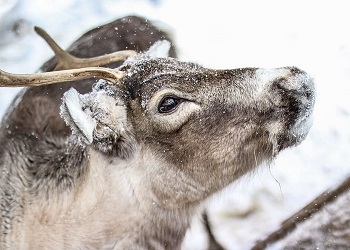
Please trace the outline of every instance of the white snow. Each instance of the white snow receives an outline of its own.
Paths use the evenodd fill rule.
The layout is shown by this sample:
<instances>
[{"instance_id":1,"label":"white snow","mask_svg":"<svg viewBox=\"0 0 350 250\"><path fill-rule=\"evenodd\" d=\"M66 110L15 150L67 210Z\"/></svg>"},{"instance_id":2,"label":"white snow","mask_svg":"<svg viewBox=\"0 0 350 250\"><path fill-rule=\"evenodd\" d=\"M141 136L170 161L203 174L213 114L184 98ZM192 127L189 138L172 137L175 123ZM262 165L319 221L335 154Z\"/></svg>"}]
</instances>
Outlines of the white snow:
<instances>
[{"instance_id":1,"label":"white snow","mask_svg":"<svg viewBox=\"0 0 350 250\"><path fill-rule=\"evenodd\" d=\"M347 0L326 1L306 0L280 1L276 0L256 0L238 1L164 0L158 5L146 0L90 0L55 0L19 1L16 6L12 0L12 5L7 4L9 0L0 0L0 10L7 8L5 12L0 12L0 69L18 73L28 73L36 71L44 61L52 56L52 52L42 39L35 35L32 29L34 25L40 26L47 30L62 47L66 47L88 29L105 23L127 14L138 14L156 21L163 27L172 32L182 60L197 62L209 68L271 67L296 66L310 73L315 78L317 94L313 126L307 139L297 147L283 152L271 166L263 168L253 175L246 177L226 190L211 202L209 215L216 235L220 242L229 249L247 249L258 239L277 228L280 222L324 190L334 185L350 173L350 34L349 30L350 18ZM18 90L4 88L0 90L0 115L2 115ZM185 249L203 249L204 245L201 235L194 232L186 245ZM10 31L9 24L17 19L23 20L14 33Z\"/></svg>"}]
</instances>

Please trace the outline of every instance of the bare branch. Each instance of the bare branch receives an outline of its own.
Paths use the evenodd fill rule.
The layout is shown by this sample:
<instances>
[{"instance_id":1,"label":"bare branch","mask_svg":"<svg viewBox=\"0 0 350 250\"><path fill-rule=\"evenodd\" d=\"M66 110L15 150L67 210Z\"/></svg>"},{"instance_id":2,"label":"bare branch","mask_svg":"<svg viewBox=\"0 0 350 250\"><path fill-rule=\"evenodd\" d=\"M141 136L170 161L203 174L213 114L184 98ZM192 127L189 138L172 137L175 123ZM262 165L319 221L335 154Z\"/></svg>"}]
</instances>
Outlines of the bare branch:
<instances>
[{"instance_id":1,"label":"bare branch","mask_svg":"<svg viewBox=\"0 0 350 250\"><path fill-rule=\"evenodd\" d=\"M89 58L78 58L70 54L62 49L48 34L48 33L39 27L36 26L35 29L36 33L42 37L48 44L54 52L56 56L57 60L57 64L54 69L55 71L59 70L90 67L95 67L109 64L110 63L116 62L124 60L129 57L137 54L137 52L130 50L125 50L112 53L100 56Z\"/></svg>"},{"instance_id":2,"label":"bare branch","mask_svg":"<svg viewBox=\"0 0 350 250\"><path fill-rule=\"evenodd\" d=\"M334 201L337 197L346 191L350 189L350 175L340 184L338 186L323 193L317 197L307 205L300 210L292 216L283 222L280 228L269 235L268 237L263 240L257 241L256 245L251 250L262 250L267 248L271 244L276 242L284 237L293 230L295 229L298 224L303 222L321 210L325 205L330 203Z\"/></svg>"},{"instance_id":3,"label":"bare branch","mask_svg":"<svg viewBox=\"0 0 350 250\"><path fill-rule=\"evenodd\" d=\"M32 86L36 86L47 85L60 82L66 82L86 79L91 78L103 79L114 83L118 82L124 76L124 72L113 69L106 68L92 67L80 69L74 69L58 71L41 73L27 74L14 74L10 73L0 70L0 87L15 87Z\"/></svg>"}]
</instances>

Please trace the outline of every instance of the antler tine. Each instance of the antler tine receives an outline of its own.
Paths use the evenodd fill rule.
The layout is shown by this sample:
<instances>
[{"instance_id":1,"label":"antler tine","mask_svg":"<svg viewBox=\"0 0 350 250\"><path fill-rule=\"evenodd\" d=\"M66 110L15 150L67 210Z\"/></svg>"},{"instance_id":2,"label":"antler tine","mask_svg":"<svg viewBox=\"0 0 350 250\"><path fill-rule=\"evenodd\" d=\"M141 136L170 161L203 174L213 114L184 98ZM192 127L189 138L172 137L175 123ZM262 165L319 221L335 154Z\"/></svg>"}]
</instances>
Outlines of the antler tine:
<instances>
[{"instance_id":1,"label":"antler tine","mask_svg":"<svg viewBox=\"0 0 350 250\"><path fill-rule=\"evenodd\" d=\"M0 70L0 87L12 87L35 86L47 85L60 82L66 82L94 78L103 79L113 83L117 83L124 76L124 72L119 71L114 69L98 67L97 66L105 65L114 62L125 60L126 58L137 54L135 51L129 50L120 51L105 55L91 58L78 58L71 55L65 51L42 29L38 27L35 27L35 31L47 42L54 52L57 58L57 64L53 72L49 72L29 74L13 74Z\"/></svg>"},{"instance_id":2,"label":"antler tine","mask_svg":"<svg viewBox=\"0 0 350 250\"><path fill-rule=\"evenodd\" d=\"M89 58L78 58L72 55L65 51L50 37L46 31L37 26L34 28L36 33L42 37L48 44L54 52L57 58L57 64L54 69L55 70L73 69L91 67L100 66L105 65L110 63L124 60L130 56L136 55L138 53L132 50L125 50L112 53L105 55Z\"/></svg>"},{"instance_id":3,"label":"antler tine","mask_svg":"<svg viewBox=\"0 0 350 250\"><path fill-rule=\"evenodd\" d=\"M117 82L124 76L124 72L113 69L106 68L92 67L87 68L66 70L50 72L29 74L14 74L10 73L0 70L0 87L15 87L32 86L36 86L47 85L60 82L66 82L86 79L91 78L95 78L104 79L110 82Z\"/></svg>"}]
</instances>

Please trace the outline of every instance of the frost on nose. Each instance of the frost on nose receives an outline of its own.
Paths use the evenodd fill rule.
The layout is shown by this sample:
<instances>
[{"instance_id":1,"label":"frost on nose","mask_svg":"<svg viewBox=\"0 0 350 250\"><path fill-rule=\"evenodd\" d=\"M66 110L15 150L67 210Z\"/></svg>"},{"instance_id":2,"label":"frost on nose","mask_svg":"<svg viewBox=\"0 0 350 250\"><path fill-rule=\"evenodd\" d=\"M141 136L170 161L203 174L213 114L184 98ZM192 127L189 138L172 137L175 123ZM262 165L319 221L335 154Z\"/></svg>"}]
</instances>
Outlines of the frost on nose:
<instances>
[{"instance_id":1,"label":"frost on nose","mask_svg":"<svg viewBox=\"0 0 350 250\"><path fill-rule=\"evenodd\" d=\"M268 69L256 69L256 82L262 92L267 91L271 91L272 88L277 88L289 95L297 99L303 103L314 103L314 92L315 92L313 79L310 75L303 71L295 67L284 67L286 68Z\"/></svg>"},{"instance_id":2,"label":"frost on nose","mask_svg":"<svg viewBox=\"0 0 350 250\"><path fill-rule=\"evenodd\" d=\"M290 73L290 69L288 68L278 68L276 69L257 69L255 73L255 78L257 82L257 84L261 86L261 87L265 87L266 85L270 84L275 81L279 79L286 78Z\"/></svg>"}]
</instances>

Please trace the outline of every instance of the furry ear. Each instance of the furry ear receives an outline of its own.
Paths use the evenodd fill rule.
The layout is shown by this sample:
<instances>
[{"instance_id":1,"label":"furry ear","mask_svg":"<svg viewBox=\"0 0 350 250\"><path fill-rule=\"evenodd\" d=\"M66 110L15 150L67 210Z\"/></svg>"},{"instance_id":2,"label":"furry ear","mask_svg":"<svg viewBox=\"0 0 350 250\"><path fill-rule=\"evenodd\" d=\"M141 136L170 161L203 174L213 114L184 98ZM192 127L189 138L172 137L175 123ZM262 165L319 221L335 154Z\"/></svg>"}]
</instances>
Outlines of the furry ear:
<instances>
[{"instance_id":1,"label":"furry ear","mask_svg":"<svg viewBox=\"0 0 350 250\"><path fill-rule=\"evenodd\" d=\"M171 46L170 42L166 40L160 40L155 43L146 51L140 54L130 57L126 60L124 62L122 66L121 67L128 65L128 64L139 60L153 58L165 58L169 56L169 54Z\"/></svg>"},{"instance_id":2,"label":"furry ear","mask_svg":"<svg viewBox=\"0 0 350 250\"><path fill-rule=\"evenodd\" d=\"M74 136L85 145L90 144L97 149L97 150L106 154L124 158L128 158L132 153L136 144L132 133L127 121L127 112L124 103L106 91L96 91L83 95L79 94L75 89L71 89L64 94L63 103L61 106L61 115L72 130Z\"/></svg>"},{"instance_id":3,"label":"furry ear","mask_svg":"<svg viewBox=\"0 0 350 250\"><path fill-rule=\"evenodd\" d=\"M158 41L151 46L144 54L146 56L152 58L164 58L169 56L169 53L171 45L169 41L165 40L160 40L162 41Z\"/></svg>"},{"instance_id":4,"label":"furry ear","mask_svg":"<svg viewBox=\"0 0 350 250\"><path fill-rule=\"evenodd\" d=\"M73 88L72 88L64 94L62 100L63 100L62 104L60 108L60 114L66 123L71 129L73 134L78 138L81 143L86 144L91 144L93 141L93 132L96 126L96 121L84 111L82 107L83 103L79 97L79 93Z\"/></svg>"}]
</instances>

